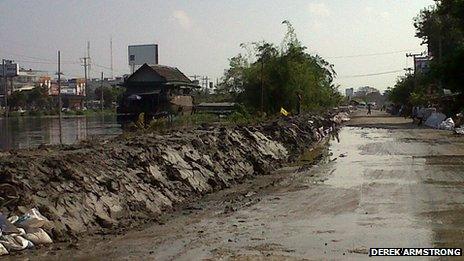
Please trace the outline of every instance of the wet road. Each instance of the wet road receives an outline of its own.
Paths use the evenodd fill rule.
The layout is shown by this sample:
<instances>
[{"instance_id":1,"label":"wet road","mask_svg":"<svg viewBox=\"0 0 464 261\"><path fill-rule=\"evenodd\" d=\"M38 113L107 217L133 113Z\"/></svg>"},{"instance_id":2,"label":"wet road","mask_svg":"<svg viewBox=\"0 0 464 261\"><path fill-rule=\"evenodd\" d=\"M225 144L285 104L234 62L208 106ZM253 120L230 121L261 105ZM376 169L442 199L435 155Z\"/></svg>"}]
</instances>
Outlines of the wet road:
<instances>
[{"instance_id":1,"label":"wet road","mask_svg":"<svg viewBox=\"0 0 464 261\"><path fill-rule=\"evenodd\" d=\"M137 259L180 260L219 259L244 260L359 259L368 258L367 254L369 247L464 247L464 139L445 131L417 128L408 121L400 118L386 118L381 113L368 118L354 118L340 133L340 143L331 140L327 158L321 163L311 168L302 165L285 168L272 175L259 178L232 189L225 190L206 197L198 203L164 218L164 224L149 227L118 236L108 236L96 243L95 239L80 244L77 250L55 251L39 254L48 259L55 257L59 259L70 255L87 259Z\"/></svg>"}]
</instances>

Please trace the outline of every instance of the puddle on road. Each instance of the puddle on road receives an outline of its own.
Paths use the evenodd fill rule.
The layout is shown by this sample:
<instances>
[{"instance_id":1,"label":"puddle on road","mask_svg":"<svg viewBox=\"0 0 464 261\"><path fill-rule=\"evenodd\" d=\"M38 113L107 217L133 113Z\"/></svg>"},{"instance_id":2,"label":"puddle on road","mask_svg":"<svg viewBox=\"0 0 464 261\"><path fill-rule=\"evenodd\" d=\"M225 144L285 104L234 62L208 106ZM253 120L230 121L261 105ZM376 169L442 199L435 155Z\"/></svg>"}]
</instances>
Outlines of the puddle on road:
<instances>
[{"instance_id":1,"label":"puddle on road","mask_svg":"<svg viewBox=\"0 0 464 261\"><path fill-rule=\"evenodd\" d=\"M421 158L425 159L425 164L430 165L448 165L446 166L455 165L464 165L464 155L431 155L427 156L412 156L416 158Z\"/></svg>"},{"instance_id":2,"label":"puddle on road","mask_svg":"<svg viewBox=\"0 0 464 261\"><path fill-rule=\"evenodd\" d=\"M422 213L422 215L430 220L433 233L433 239L434 247L457 247L462 248L464 244L464 219L462 218L464 214L464 209L461 204L460 206L452 209L445 210L441 210L426 212Z\"/></svg>"}]
</instances>

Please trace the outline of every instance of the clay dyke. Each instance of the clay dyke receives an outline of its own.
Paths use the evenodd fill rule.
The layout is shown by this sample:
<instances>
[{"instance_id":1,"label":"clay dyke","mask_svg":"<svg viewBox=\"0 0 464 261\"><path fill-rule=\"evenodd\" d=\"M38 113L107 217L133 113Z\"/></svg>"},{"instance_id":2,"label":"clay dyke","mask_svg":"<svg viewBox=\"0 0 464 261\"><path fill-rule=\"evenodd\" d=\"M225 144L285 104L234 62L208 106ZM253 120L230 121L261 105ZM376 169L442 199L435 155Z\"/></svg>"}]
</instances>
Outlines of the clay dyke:
<instances>
[{"instance_id":1,"label":"clay dyke","mask_svg":"<svg viewBox=\"0 0 464 261\"><path fill-rule=\"evenodd\" d=\"M76 145L29 150L24 150L0 154L0 180L9 180L20 192L21 198L15 205L0 210L7 215L20 213L21 209L37 207L42 214L52 221L52 226L48 230L55 240L66 240L84 234L91 234L110 229L116 229L154 220L162 213L182 204L194 200L202 195L231 186L253 176L266 174L296 159L302 151L310 147L336 128L340 122L332 115L323 116L311 115L282 118L252 126L240 126L230 127L220 126L202 127L191 130L175 131L163 135L150 133L139 135L123 136L100 143L84 142Z\"/></svg>"}]
</instances>

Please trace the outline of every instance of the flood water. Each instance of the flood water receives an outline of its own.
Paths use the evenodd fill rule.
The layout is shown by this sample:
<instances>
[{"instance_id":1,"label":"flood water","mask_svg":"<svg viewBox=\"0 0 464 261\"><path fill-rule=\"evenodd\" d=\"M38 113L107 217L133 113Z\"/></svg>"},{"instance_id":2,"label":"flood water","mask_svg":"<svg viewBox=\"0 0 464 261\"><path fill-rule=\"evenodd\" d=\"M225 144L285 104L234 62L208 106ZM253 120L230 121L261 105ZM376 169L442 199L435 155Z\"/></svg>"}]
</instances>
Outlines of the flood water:
<instances>
[{"instance_id":1,"label":"flood water","mask_svg":"<svg viewBox=\"0 0 464 261\"><path fill-rule=\"evenodd\" d=\"M47 145L56 144L60 144L60 121L58 117L11 117L9 118L0 118L0 151L4 150L34 148L43 144ZM101 138L108 138L116 136L122 133L121 125L116 122L116 115L98 115L94 116L81 116L63 117L61 121L61 139L63 144L72 144L78 141L96 137Z\"/></svg>"}]
</instances>

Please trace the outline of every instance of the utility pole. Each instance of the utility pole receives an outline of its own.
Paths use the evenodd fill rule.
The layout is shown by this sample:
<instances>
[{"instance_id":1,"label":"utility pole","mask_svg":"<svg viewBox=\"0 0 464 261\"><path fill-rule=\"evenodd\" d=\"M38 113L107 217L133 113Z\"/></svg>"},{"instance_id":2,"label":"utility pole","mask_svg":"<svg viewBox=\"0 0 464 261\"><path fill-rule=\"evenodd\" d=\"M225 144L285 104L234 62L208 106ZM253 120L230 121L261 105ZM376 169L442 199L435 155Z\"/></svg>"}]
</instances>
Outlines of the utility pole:
<instances>
[{"instance_id":1,"label":"utility pole","mask_svg":"<svg viewBox=\"0 0 464 261\"><path fill-rule=\"evenodd\" d=\"M60 144L62 144L62 121L62 106L61 87L61 72L60 55L60 51L58 51L58 90L58 94L59 112L59 132Z\"/></svg>"},{"instance_id":2,"label":"utility pole","mask_svg":"<svg viewBox=\"0 0 464 261\"><path fill-rule=\"evenodd\" d=\"M414 89L417 89L418 84L417 81L417 59L416 57L424 55L421 53L417 54L419 53L414 54L410 53L408 53L407 52L406 57L413 57L414 63L414 75L413 73L414 80Z\"/></svg>"},{"instance_id":3,"label":"utility pole","mask_svg":"<svg viewBox=\"0 0 464 261\"><path fill-rule=\"evenodd\" d=\"M90 77L91 65L90 50L90 41L88 41L87 44L87 55L88 73Z\"/></svg>"},{"instance_id":4,"label":"utility pole","mask_svg":"<svg viewBox=\"0 0 464 261\"><path fill-rule=\"evenodd\" d=\"M104 75L102 71L101 74L101 86L100 84L101 91L100 89L101 93L101 101L100 99L101 105L101 110L103 113L104 107L104 102L103 87L103 81L104 77L103 79Z\"/></svg>"},{"instance_id":5,"label":"utility pole","mask_svg":"<svg viewBox=\"0 0 464 261\"><path fill-rule=\"evenodd\" d=\"M84 68L84 79L85 83L84 92L84 96L86 96L86 90L88 87L88 75L89 59L91 58L87 57L82 57L84 58L81 58L82 65Z\"/></svg>"},{"instance_id":6,"label":"utility pole","mask_svg":"<svg viewBox=\"0 0 464 261\"><path fill-rule=\"evenodd\" d=\"M89 86L88 81L89 83L88 79L90 74L91 63L90 52L90 43L88 40L87 45L87 56L81 58L82 65L84 68L85 87L84 88L84 96L86 96L86 90ZM85 105L83 104L80 106L82 107Z\"/></svg>"},{"instance_id":7,"label":"utility pole","mask_svg":"<svg viewBox=\"0 0 464 261\"><path fill-rule=\"evenodd\" d=\"M416 75L416 70L417 66L416 57L421 56L424 54L422 53L418 53L414 54L410 53L408 53L407 52L406 57L413 57L414 63L414 75Z\"/></svg>"},{"instance_id":8,"label":"utility pole","mask_svg":"<svg viewBox=\"0 0 464 261\"><path fill-rule=\"evenodd\" d=\"M6 78L5 61L7 60L3 59L2 60L2 65L3 75L2 73L3 79L4 94L5 108L5 116L8 117L8 100L7 95L8 97L8 91Z\"/></svg>"}]
</instances>

